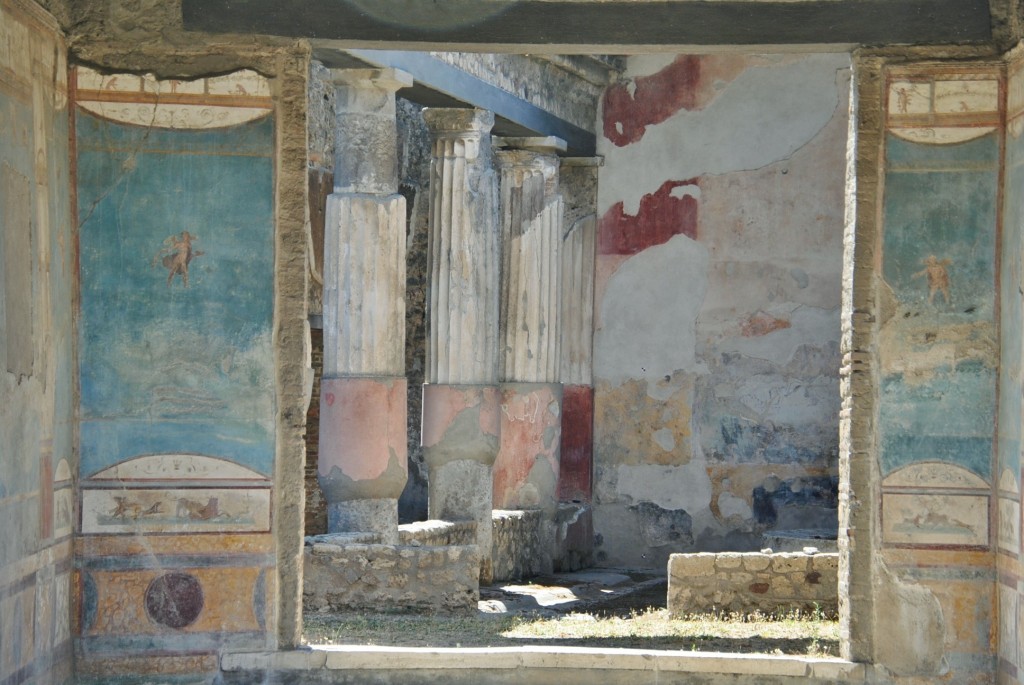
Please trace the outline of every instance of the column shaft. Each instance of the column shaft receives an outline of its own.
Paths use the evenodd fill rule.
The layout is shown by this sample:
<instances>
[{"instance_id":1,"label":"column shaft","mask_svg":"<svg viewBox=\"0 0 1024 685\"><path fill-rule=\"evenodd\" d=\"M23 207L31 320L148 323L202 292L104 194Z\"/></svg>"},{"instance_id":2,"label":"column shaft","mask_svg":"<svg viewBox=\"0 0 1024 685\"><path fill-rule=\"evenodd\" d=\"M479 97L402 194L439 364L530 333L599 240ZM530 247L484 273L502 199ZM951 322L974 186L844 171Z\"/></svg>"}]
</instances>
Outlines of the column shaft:
<instances>
[{"instance_id":1,"label":"column shaft","mask_svg":"<svg viewBox=\"0 0 1024 685\"><path fill-rule=\"evenodd\" d=\"M323 313L324 323L324 370L321 386L319 480L328 504L328 531L333 532L367 531L380 533L384 542L397 542L397 500L407 480L406 380L404 376L406 248L405 199L397 194L395 91L412 83L409 76L394 70L341 70L333 73L337 96L335 187L326 204Z\"/></svg>"},{"instance_id":2,"label":"column shaft","mask_svg":"<svg viewBox=\"0 0 1024 685\"><path fill-rule=\"evenodd\" d=\"M424 457L429 469L428 511L431 518L474 520L481 559L481 582L491 582L491 468L498 449L499 430L498 357L498 305L500 264L498 246L497 180L489 136L494 114L474 109L425 109L424 118L435 140L431 170L429 258L431 267L430 280L427 381L424 387L422 436Z\"/></svg>"}]
</instances>

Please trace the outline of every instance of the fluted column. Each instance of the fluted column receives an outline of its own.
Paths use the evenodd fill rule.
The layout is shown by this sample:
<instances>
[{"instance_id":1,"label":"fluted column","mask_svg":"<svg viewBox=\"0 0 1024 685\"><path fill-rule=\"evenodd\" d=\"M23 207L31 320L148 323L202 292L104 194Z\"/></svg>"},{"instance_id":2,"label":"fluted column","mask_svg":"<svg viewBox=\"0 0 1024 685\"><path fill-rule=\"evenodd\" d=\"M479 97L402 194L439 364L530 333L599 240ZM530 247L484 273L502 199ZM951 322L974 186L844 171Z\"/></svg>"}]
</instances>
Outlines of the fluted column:
<instances>
[{"instance_id":1,"label":"fluted column","mask_svg":"<svg viewBox=\"0 0 1024 685\"><path fill-rule=\"evenodd\" d=\"M397 502L407 479L405 344L406 218L404 197L397 194L397 138L395 114L395 91L413 83L409 75L396 70L353 69L331 72L337 93L334 191L327 199L325 238L323 316L324 320L324 369L321 383L319 477L328 505L329 532L367 531L381 533L384 542L397 543Z\"/></svg>"},{"instance_id":2,"label":"fluted column","mask_svg":"<svg viewBox=\"0 0 1024 685\"><path fill-rule=\"evenodd\" d=\"M434 139L431 169L429 242L430 282L427 368L423 399L422 445L429 471L428 508L431 519L474 520L481 559L481 583L491 580L491 470L499 445L498 340L499 275L497 177L494 171L490 137L494 114L481 110L428 108L422 113Z\"/></svg>"},{"instance_id":3,"label":"fluted column","mask_svg":"<svg viewBox=\"0 0 1024 685\"><path fill-rule=\"evenodd\" d=\"M597 219L596 209L598 173L602 158L562 158L560 171L567 218L561 255L562 271L561 309L562 315L561 378L563 386L561 449L559 466L558 495L560 502L558 537L556 541L556 566L565 570L588 565L593 552L593 525L590 504L592 498L594 391L592 377L592 359L594 316L594 296Z\"/></svg>"},{"instance_id":4,"label":"fluted column","mask_svg":"<svg viewBox=\"0 0 1024 685\"><path fill-rule=\"evenodd\" d=\"M561 255L564 203L559 188L559 164L557 152L566 148L564 142L556 138L499 139L502 150L497 153L501 177L502 222L501 357L502 404L501 447L494 465L494 507L505 509L538 508L544 511L542 552L536 566L544 572L551 569L559 467L562 389L560 383Z\"/></svg>"},{"instance_id":5,"label":"fluted column","mask_svg":"<svg viewBox=\"0 0 1024 685\"><path fill-rule=\"evenodd\" d=\"M501 340L503 346L500 375L503 382L549 383L559 381L560 353L560 258L564 209L564 203L559 191L559 163L556 151L565 148L565 143L555 138L498 139L502 145L516 145L520 149L502 149L497 155L501 176L502 239Z\"/></svg>"}]
</instances>

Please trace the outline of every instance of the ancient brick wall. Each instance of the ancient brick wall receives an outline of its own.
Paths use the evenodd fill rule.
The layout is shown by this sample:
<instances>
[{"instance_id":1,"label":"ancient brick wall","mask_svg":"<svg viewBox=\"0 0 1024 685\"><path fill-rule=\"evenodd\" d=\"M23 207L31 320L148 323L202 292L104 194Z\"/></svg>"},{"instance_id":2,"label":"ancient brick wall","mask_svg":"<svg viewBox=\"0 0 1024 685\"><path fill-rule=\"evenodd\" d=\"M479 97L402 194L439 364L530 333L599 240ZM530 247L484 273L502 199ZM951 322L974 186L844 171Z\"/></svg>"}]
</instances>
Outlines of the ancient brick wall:
<instances>
[{"instance_id":1,"label":"ancient brick wall","mask_svg":"<svg viewBox=\"0 0 1024 685\"><path fill-rule=\"evenodd\" d=\"M492 557L494 566L494 581L516 579L552 572L552 540L548 540L544 535L550 526L546 524L541 510L495 510L492 517L493 525Z\"/></svg>"}]
</instances>

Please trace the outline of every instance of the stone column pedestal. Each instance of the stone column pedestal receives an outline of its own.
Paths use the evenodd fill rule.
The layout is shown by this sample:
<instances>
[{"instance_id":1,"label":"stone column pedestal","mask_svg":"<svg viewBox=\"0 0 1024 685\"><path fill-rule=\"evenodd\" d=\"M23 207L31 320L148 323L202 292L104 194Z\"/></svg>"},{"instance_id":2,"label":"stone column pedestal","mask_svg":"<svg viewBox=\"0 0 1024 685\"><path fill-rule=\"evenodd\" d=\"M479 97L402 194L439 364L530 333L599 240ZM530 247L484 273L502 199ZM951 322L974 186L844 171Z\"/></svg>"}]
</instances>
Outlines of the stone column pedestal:
<instances>
[{"instance_id":1,"label":"stone column pedestal","mask_svg":"<svg viewBox=\"0 0 1024 685\"><path fill-rule=\"evenodd\" d=\"M557 485L560 468L562 386L558 383L504 383L501 387L501 448L494 464L493 495L495 509L543 509L546 519L552 518L557 506Z\"/></svg>"},{"instance_id":2,"label":"stone column pedestal","mask_svg":"<svg viewBox=\"0 0 1024 685\"><path fill-rule=\"evenodd\" d=\"M422 448L429 475L428 515L432 519L455 520L473 520L476 524L476 542L480 549L481 567L481 583L490 583L492 576L491 550L492 542L492 466L499 449L501 397L497 387L489 385L424 384L423 392Z\"/></svg>"},{"instance_id":3,"label":"stone column pedestal","mask_svg":"<svg viewBox=\"0 0 1024 685\"><path fill-rule=\"evenodd\" d=\"M321 385L319 480L328 504L328 530L332 532L362 531L379 533L386 544L397 544L397 501L407 481L407 383L404 377L386 379L379 377L357 378L323 378Z\"/></svg>"}]
</instances>

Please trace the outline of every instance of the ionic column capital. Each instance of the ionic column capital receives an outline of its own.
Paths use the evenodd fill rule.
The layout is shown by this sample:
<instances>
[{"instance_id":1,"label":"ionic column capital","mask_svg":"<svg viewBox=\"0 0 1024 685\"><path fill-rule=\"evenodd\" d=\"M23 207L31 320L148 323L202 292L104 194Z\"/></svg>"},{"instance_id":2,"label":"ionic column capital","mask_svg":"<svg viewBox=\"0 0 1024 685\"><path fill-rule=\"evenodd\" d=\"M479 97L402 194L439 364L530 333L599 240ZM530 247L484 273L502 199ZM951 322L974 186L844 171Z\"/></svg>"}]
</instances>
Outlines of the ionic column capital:
<instances>
[{"instance_id":1,"label":"ionic column capital","mask_svg":"<svg viewBox=\"0 0 1024 685\"><path fill-rule=\"evenodd\" d=\"M334 191L339 192L387 195L397 193L397 150L396 93L398 89L412 85L412 77L407 73L393 69L347 69L331 71L331 82L336 86Z\"/></svg>"},{"instance_id":2,"label":"ionic column capital","mask_svg":"<svg viewBox=\"0 0 1024 685\"><path fill-rule=\"evenodd\" d=\"M345 89L346 93L350 91L355 92L362 90L378 90L395 92L399 89L412 86L414 82L412 75L404 71L392 68L377 69L369 68L361 69L331 69L329 80L337 89Z\"/></svg>"},{"instance_id":3,"label":"ionic column capital","mask_svg":"<svg viewBox=\"0 0 1024 685\"><path fill-rule=\"evenodd\" d=\"M494 113L487 110L463 108L425 108L423 112L424 120L434 139L459 136L480 137L490 132L494 124Z\"/></svg>"}]
</instances>

